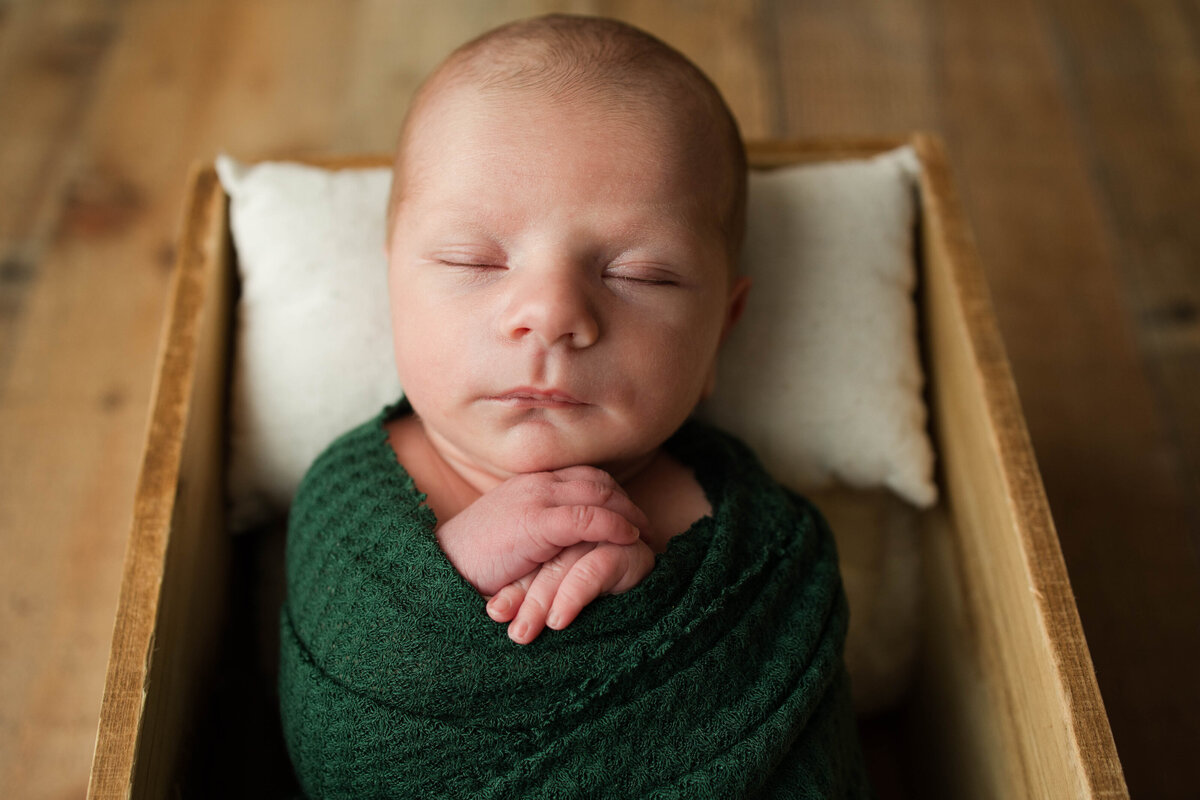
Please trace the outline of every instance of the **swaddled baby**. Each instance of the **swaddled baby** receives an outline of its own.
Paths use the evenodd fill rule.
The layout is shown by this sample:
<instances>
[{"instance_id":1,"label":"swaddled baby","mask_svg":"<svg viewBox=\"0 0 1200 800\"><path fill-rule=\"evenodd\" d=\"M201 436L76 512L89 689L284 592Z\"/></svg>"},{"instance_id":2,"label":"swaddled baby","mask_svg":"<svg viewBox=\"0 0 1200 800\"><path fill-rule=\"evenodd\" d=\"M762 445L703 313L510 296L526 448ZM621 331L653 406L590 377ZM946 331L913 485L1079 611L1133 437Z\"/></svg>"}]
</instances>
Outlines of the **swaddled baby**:
<instances>
[{"instance_id":1,"label":"swaddled baby","mask_svg":"<svg viewBox=\"0 0 1200 800\"><path fill-rule=\"evenodd\" d=\"M841 655L847 614L830 533L809 504L772 482L742 444L688 418L698 401L714 389L716 350L743 310L748 284L735 270L744 217L746 166L736 124L713 85L683 56L641 31L608 20L553 16L506 25L460 48L422 85L405 122L395 164L387 246L396 364L406 398L332 444L309 470L290 512L280 685L285 734L301 785L311 797L846 797L867 795Z\"/></svg>"}]
</instances>

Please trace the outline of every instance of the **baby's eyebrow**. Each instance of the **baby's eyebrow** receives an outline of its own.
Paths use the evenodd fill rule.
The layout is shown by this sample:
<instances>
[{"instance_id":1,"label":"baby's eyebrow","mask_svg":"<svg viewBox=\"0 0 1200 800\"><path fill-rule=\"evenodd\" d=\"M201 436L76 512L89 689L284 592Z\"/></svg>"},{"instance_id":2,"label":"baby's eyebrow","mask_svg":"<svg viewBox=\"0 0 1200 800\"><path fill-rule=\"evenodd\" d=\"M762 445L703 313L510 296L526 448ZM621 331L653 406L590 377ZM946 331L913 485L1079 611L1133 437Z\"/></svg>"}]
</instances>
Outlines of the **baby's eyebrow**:
<instances>
[{"instance_id":1,"label":"baby's eyebrow","mask_svg":"<svg viewBox=\"0 0 1200 800\"><path fill-rule=\"evenodd\" d=\"M653 249L663 261L677 261L693 255L689 252L698 245L708 247L710 242L724 241L718 213L699 198L688 198L681 202L647 201L631 204L615 210L609 218L593 223L580 221L581 230L593 235L602 242L602 252L592 253L593 257L603 260L617 259L622 251L643 248ZM439 240L438 246L474 246L493 247L508 252L519 245L522 234L538 222L526 218L528 211L516 216L514 209L476 198L448 197L439 199L421 211L424 221L421 226L431 238Z\"/></svg>"},{"instance_id":2,"label":"baby's eyebrow","mask_svg":"<svg viewBox=\"0 0 1200 800\"><path fill-rule=\"evenodd\" d=\"M423 211L424 221L421 227L438 237L462 238L498 244L504 240L502 217L485 208L457 202L442 204Z\"/></svg>"}]
</instances>

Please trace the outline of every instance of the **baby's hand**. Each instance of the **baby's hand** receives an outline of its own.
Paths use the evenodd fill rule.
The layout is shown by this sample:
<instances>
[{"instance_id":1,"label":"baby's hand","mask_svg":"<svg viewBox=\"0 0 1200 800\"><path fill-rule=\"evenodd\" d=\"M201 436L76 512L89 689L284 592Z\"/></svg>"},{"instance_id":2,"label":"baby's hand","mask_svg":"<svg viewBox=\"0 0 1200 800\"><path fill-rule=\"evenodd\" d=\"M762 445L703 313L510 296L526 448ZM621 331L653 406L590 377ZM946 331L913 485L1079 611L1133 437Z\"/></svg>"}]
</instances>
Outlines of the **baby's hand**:
<instances>
[{"instance_id":1,"label":"baby's hand","mask_svg":"<svg viewBox=\"0 0 1200 800\"><path fill-rule=\"evenodd\" d=\"M492 594L558 556L565 549L581 543L629 545L639 542L639 530L650 525L644 513L636 507L612 477L603 471L586 465L549 472L518 475L504 481L437 529L438 543L458 572L484 595Z\"/></svg>"},{"instance_id":2,"label":"baby's hand","mask_svg":"<svg viewBox=\"0 0 1200 800\"><path fill-rule=\"evenodd\" d=\"M515 643L526 644L534 640L546 626L559 631L569 625L586 605L604 593L617 594L631 589L643 580L653 567L654 555L648 546L640 540L631 545L581 543L565 549L529 574L503 588L488 601L487 610L490 617L497 622L509 622L508 635Z\"/></svg>"}]
</instances>

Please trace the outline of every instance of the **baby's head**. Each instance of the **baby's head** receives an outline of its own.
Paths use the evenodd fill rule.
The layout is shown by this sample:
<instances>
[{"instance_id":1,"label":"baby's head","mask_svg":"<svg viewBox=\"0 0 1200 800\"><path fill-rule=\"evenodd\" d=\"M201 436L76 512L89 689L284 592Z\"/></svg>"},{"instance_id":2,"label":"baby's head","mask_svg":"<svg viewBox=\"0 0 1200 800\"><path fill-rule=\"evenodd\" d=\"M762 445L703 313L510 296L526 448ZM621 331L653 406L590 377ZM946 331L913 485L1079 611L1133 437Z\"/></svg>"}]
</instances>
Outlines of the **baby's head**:
<instances>
[{"instance_id":1,"label":"baby's head","mask_svg":"<svg viewBox=\"0 0 1200 800\"><path fill-rule=\"evenodd\" d=\"M716 348L740 312L747 284L734 271L745 218L745 158L736 124L714 86L685 57L648 35L613 20L551 16L504 26L456 50L417 92L402 132L388 217L390 282L397 365L404 389L435 447L449 460L499 476L589 463L619 473L645 462L712 387Z\"/></svg>"},{"instance_id":2,"label":"baby's head","mask_svg":"<svg viewBox=\"0 0 1200 800\"><path fill-rule=\"evenodd\" d=\"M745 227L746 161L736 121L713 83L683 55L645 32L614 20L556 14L515 22L490 31L458 48L427 78L412 101L397 149L388 216L389 236L399 200L404 196L413 162L408 157L409 145L425 120L426 112L452 90L471 90L504 106L509 96L522 95L526 101L539 101L567 114L572 107L587 106L610 117L611 124L645 126L645 133L654 132L678 149L698 178L710 181L705 192L713 203L733 266Z\"/></svg>"}]
</instances>

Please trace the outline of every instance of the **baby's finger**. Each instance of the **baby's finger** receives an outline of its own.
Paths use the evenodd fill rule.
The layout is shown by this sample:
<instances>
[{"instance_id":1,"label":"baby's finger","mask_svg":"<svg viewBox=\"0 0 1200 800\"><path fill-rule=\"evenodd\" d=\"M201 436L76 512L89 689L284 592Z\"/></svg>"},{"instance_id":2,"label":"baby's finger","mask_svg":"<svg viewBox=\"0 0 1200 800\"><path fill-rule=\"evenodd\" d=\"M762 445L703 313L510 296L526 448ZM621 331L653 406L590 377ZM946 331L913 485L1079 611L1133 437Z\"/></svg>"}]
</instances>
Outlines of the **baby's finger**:
<instances>
[{"instance_id":1,"label":"baby's finger","mask_svg":"<svg viewBox=\"0 0 1200 800\"><path fill-rule=\"evenodd\" d=\"M585 465L576 465L556 470L552 473L557 479L564 481L582 480L609 484L619 487L617 481L608 473L596 467Z\"/></svg>"},{"instance_id":2,"label":"baby's finger","mask_svg":"<svg viewBox=\"0 0 1200 800\"><path fill-rule=\"evenodd\" d=\"M502 588L487 601L486 610L492 620L499 623L505 623L511 621L516 615L524 599L528 588L537 572L537 569L522 578Z\"/></svg>"},{"instance_id":3,"label":"baby's finger","mask_svg":"<svg viewBox=\"0 0 1200 800\"><path fill-rule=\"evenodd\" d=\"M653 553L644 545L622 546L599 545L578 560L559 586L547 616L546 626L559 631L572 623L584 607L605 593L618 593L626 591L641 582L653 567Z\"/></svg>"},{"instance_id":4,"label":"baby's finger","mask_svg":"<svg viewBox=\"0 0 1200 800\"><path fill-rule=\"evenodd\" d=\"M609 542L617 544L631 544L640 538L640 530L624 516L607 508L594 505L563 505L539 510L536 514L531 515L527 524L529 534L556 547L567 547L583 542Z\"/></svg>"},{"instance_id":5,"label":"baby's finger","mask_svg":"<svg viewBox=\"0 0 1200 800\"><path fill-rule=\"evenodd\" d=\"M609 594L620 594L630 590L639 584L648 576L655 566L655 554L645 542L638 542L631 546L620 548L626 558L624 574L620 576L616 583L607 590Z\"/></svg>"},{"instance_id":6,"label":"baby's finger","mask_svg":"<svg viewBox=\"0 0 1200 800\"><path fill-rule=\"evenodd\" d=\"M527 644L535 639L545 627L546 617L553 601L559 585L575 563L595 546L589 544L580 544L565 549L553 559L541 565L527 591L515 618L509 625L508 632L510 639L520 644Z\"/></svg>"},{"instance_id":7,"label":"baby's finger","mask_svg":"<svg viewBox=\"0 0 1200 800\"><path fill-rule=\"evenodd\" d=\"M574 506L583 505L603 507L624 517L636 528L643 530L649 528L649 521L644 513L615 482L600 482L583 479L556 482L551 488L551 498L555 505L564 506Z\"/></svg>"}]
</instances>

